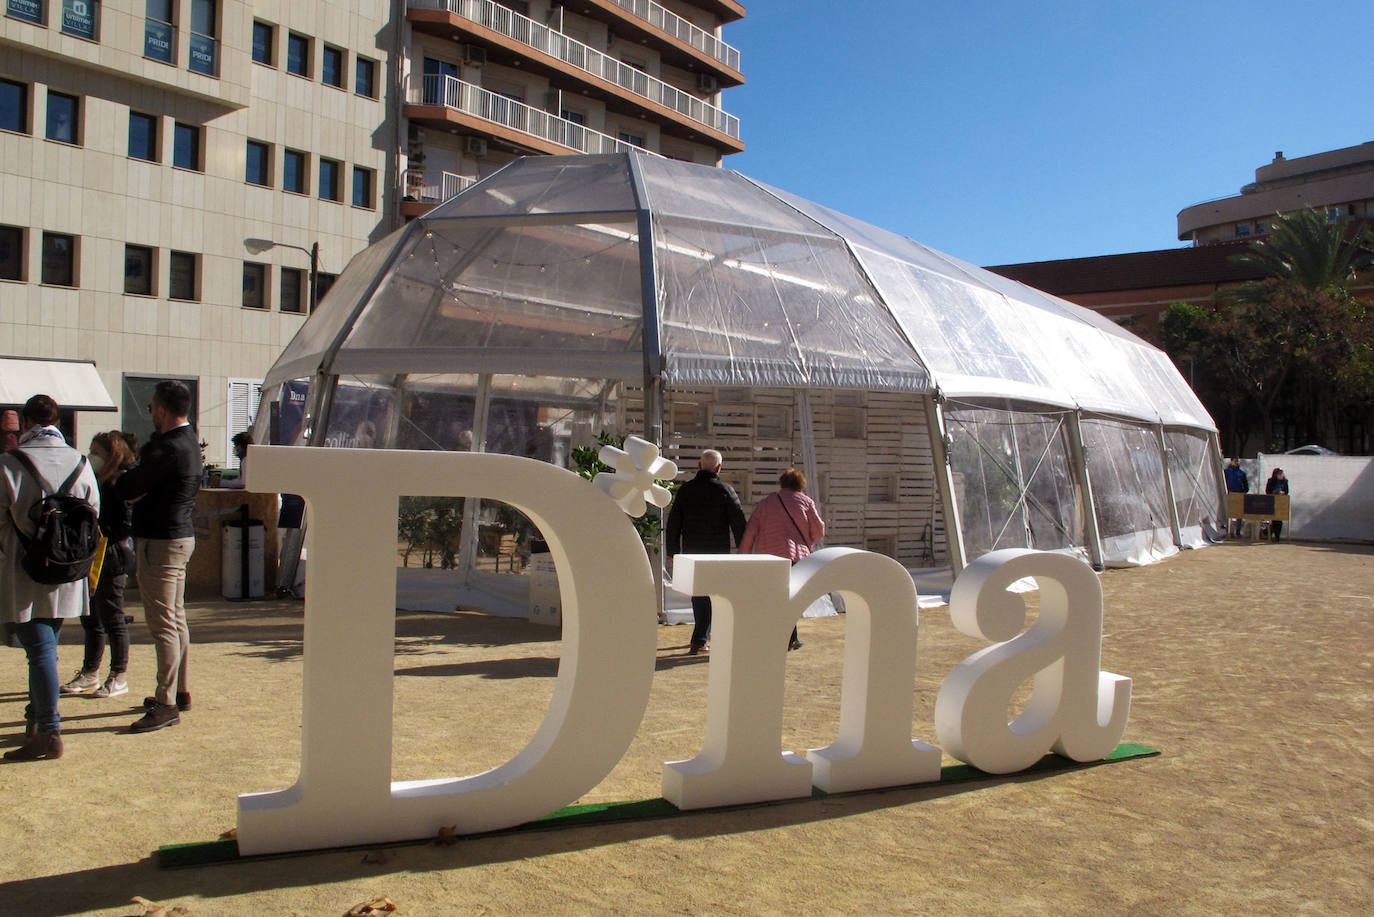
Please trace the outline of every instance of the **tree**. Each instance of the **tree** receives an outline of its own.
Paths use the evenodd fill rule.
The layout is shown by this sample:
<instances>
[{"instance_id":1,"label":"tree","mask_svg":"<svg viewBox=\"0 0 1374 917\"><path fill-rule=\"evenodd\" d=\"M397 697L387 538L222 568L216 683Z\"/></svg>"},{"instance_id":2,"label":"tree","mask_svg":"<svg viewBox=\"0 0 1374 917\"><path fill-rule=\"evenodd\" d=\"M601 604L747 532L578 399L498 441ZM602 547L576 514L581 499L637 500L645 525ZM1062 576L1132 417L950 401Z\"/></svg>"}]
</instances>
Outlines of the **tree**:
<instances>
[{"instance_id":1,"label":"tree","mask_svg":"<svg viewBox=\"0 0 1374 917\"><path fill-rule=\"evenodd\" d=\"M1258 267L1281 286L1293 286L1311 292L1324 292L1348 299L1348 287L1374 259L1374 235L1366 224L1352 234L1348 219L1342 214L1335 219L1327 219L1317 210L1305 209L1276 216L1271 233L1266 237L1251 242L1246 252L1233 256L1232 261ZM1242 299L1264 294L1262 282L1243 285L1236 290Z\"/></svg>"},{"instance_id":2,"label":"tree","mask_svg":"<svg viewBox=\"0 0 1374 917\"><path fill-rule=\"evenodd\" d=\"M1179 303L1172 304L1161 319L1161 346L1178 361L1190 360L1194 367L1194 388L1231 436L1232 455L1244 450L1247 433L1258 426L1263 450L1277 447L1276 416L1287 418L1305 440L1337 445L1340 418L1368 414L1374 393L1374 322L1369 304L1349 294L1349 286L1372 261L1371 233L1366 226L1352 233L1344 217L1330 221L1314 210L1277 215L1271 236L1251 243L1247 251L1232 258L1262 268L1269 277L1218 292L1211 309Z\"/></svg>"}]
</instances>

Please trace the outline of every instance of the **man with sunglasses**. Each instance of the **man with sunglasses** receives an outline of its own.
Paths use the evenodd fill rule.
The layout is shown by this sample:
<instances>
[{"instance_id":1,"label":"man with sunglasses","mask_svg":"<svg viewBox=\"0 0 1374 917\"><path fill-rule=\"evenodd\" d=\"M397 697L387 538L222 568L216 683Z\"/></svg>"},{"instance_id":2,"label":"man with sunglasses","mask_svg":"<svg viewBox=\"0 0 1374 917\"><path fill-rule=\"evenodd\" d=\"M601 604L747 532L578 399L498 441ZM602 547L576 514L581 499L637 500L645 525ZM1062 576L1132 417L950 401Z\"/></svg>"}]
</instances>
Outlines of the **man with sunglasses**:
<instances>
[{"instance_id":1,"label":"man with sunglasses","mask_svg":"<svg viewBox=\"0 0 1374 917\"><path fill-rule=\"evenodd\" d=\"M144 700L145 714L131 726L133 732L146 732L178 724L180 714L191 707L188 673L189 630L184 607L186 568L195 545L192 516L201 476L201 455L197 433L188 420L192 397L186 385L174 380L163 380L156 385L149 411L157 431L140 450L139 462L116 482L117 495L133 504L133 531L137 547L137 577L147 625L154 641L157 660L157 686L154 694Z\"/></svg>"}]
</instances>

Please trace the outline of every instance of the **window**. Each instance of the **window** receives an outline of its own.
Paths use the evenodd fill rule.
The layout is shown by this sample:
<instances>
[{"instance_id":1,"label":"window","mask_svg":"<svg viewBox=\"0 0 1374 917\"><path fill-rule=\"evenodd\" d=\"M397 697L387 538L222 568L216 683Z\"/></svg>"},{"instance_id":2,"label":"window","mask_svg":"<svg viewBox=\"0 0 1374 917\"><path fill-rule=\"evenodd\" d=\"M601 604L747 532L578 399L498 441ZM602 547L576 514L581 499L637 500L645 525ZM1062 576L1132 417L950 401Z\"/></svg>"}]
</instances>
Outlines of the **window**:
<instances>
[{"instance_id":1,"label":"window","mask_svg":"<svg viewBox=\"0 0 1374 917\"><path fill-rule=\"evenodd\" d=\"M62 0L62 15L60 29L63 33L91 41L98 40L99 30L100 8L99 0Z\"/></svg>"},{"instance_id":2,"label":"window","mask_svg":"<svg viewBox=\"0 0 1374 917\"><path fill-rule=\"evenodd\" d=\"M271 146L268 144L248 139L246 146L246 159L245 182L263 186L272 186L272 174L270 158Z\"/></svg>"},{"instance_id":3,"label":"window","mask_svg":"<svg viewBox=\"0 0 1374 917\"><path fill-rule=\"evenodd\" d=\"M168 299L194 301L198 300L197 279L197 255L190 253L172 251L170 256Z\"/></svg>"},{"instance_id":4,"label":"window","mask_svg":"<svg viewBox=\"0 0 1374 917\"><path fill-rule=\"evenodd\" d=\"M21 227L0 226L0 280L10 280L23 281L25 277L24 231Z\"/></svg>"},{"instance_id":5,"label":"window","mask_svg":"<svg viewBox=\"0 0 1374 917\"><path fill-rule=\"evenodd\" d=\"M361 167L355 165L353 168L352 205L371 209L373 205L374 170Z\"/></svg>"},{"instance_id":6,"label":"window","mask_svg":"<svg viewBox=\"0 0 1374 917\"><path fill-rule=\"evenodd\" d=\"M21 133L28 133L28 85L7 80L0 80L0 129Z\"/></svg>"},{"instance_id":7,"label":"window","mask_svg":"<svg viewBox=\"0 0 1374 917\"><path fill-rule=\"evenodd\" d=\"M189 51L188 70L212 76L218 76L217 55L217 0L191 0L191 26L189 38Z\"/></svg>"},{"instance_id":8,"label":"window","mask_svg":"<svg viewBox=\"0 0 1374 917\"><path fill-rule=\"evenodd\" d=\"M303 300L302 291L304 280L304 270L284 267L280 269L280 312L299 313L304 311L302 307Z\"/></svg>"},{"instance_id":9,"label":"window","mask_svg":"<svg viewBox=\"0 0 1374 917\"><path fill-rule=\"evenodd\" d=\"M198 380L194 378L176 377L146 377L125 375L122 380L121 391L121 401L122 411L119 425L122 429L135 435L140 442L147 442L156 431L149 415L148 407L157 384L166 378L181 382L186 385L191 394L191 407L188 418L193 425L198 423L198 407L199 403Z\"/></svg>"},{"instance_id":10,"label":"window","mask_svg":"<svg viewBox=\"0 0 1374 917\"><path fill-rule=\"evenodd\" d=\"M288 73L310 78L311 63L310 58L310 38L294 33L289 33L286 56L286 68Z\"/></svg>"},{"instance_id":11,"label":"window","mask_svg":"<svg viewBox=\"0 0 1374 917\"><path fill-rule=\"evenodd\" d=\"M174 64L176 55L175 42L175 28L173 22L175 0L145 0L144 57L169 64Z\"/></svg>"},{"instance_id":12,"label":"window","mask_svg":"<svg viewBox=\"0 0 1374 917\"><path fill-rule=\"evenodd\" d=\"M45 284L71 287L76 285L76 238L72 235L44 232L42 239L42 271L41 282Z\"/></svg>"},{"instance_id":13,"label":"window","mask_svg":"<svg viewBox=\"0 0 1374 917\"><path fill-rule=\"evenodd\" d=\"M307 176L308 154L298 151L286 149L283 156L283 190L294 193L304 194L308 192L308 180Z\"/></svg>"},{"instance_id":14,"label":"window","mask_svg":"<svg viewBox=\"0 0 1374 917\"><path fill-rule=\"evenodd\" d=\"M377 62L358 56L355 61L355 93L369 98L376 98L375 79Z\"/></svg>"},{"instance_id":15,"label":"window","mask_svg":"<svg viewBox=\"0 0 1374 917\"><path fill-rule=\"evenodd\" d=\"M78 122L79 118L79 101L77 97L49 90L47 94L47 115L46 138L52 140L70 144L79 144Z\"/></svg>"},{"instance_id":16,"label":"window","mask_svg":"<svg viewBox=\"0 0 1374 917\"><path fill-rule=\"evenodd\" d=\"M336 201L341 201L340 182L341 163L321 157L319 163L319 183L318 194L321 199Z\"/></svg>"},{"instance_id":17,"label":"window","mask_svg":"<svg viewBox=\"0 0 1374 917\"><path fill-rule=\"evenodd\" d=\"M43 0L7 0L6 13L9 17L40 25L46 25L46 10Z\"/></svg>"},{"instance_id":18,"label":"window","mask_svg":"<svg viewBox=\"0 0 1374 917\"><path fill-rule=\"evenodd\" d=\"M174 127L174 144L173 167L201 171L200 140L201 127L177 122Z\"/></svg>"},{"instance_id":19,"label":"window","mask_svg":"<svg viewBox=\"0 0 1374 917\"><path fill-rule=\"evenodd\" d=\"M242 305L246 308L252 308L263 309L267 307L266 285L267 281L267 265L259 263L245 262L243 266L243 296Z\"/></svg>"},{"instance_id":20,"label":"window","mask_svg":"<svg viewBox=\"0 0 1374 917\"><path fill-rule=\"evenodd\" d=\"M267 23L255 20L253 24L252 39L252 61L273 67L274 62L273 57L275 33L275 27Z\"/></svg>"},{"instance_id":21,"label":"window","mask_svg":"<svg viewBox=\"0 0 1374 917\"><path fill-rule=\"evenodd\" d=\"M131 111L129 119L128 157L154 162L159 161L158 148L158 117Z\"/></svg>"},{"instance_id":22,"label":"window","mask_svg":"<svg viewBox=\"0 0 1374 917\"><path fill-rule=\"evenodd\" d=\"M125 270L124 293L134 295L153 295L154 257L154 248L145 246L125 244Z\"/></svg>"},{"instance_id":23,"label":"window","mask_svg":"<svg viewBox=\"0 0 1374 917\"><path fill-rule=\"evenodd\" d=\"M316 283L316 304L323 302L326 295L337 278L337 275L318 271Z\"/></svg>"},{"instance_id":24,"label":"window","mask_svg":"<svg viewBox=\"0 0 1374 917\"><path fill-rule=\"evenodd\" d=\"M618 140L641 148L645 148L645 140L643 136L626 132L618 132Z\"/></svg>"},{"instance_id":25,"label":"window","mask_svg":"<svg viewBox=\"0 0 1374 917\"><path fill-rule=\"evenodd\" d=\"M322 82L328 85L343 88L345 79L345 54L343 50L325 44L322 53Z\"/></svg>"}]
</instances>

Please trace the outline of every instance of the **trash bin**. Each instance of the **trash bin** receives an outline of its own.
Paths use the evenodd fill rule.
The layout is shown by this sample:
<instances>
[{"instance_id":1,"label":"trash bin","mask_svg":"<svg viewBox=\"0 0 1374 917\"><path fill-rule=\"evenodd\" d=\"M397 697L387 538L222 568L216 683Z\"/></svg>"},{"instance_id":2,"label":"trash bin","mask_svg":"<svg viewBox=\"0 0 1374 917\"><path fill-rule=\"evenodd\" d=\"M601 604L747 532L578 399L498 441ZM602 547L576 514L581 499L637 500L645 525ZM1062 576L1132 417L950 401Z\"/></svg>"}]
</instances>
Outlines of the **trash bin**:
<instances>
[{"instance_id":1,"label":"trash bin","mask_svg":"<svg viewBox=\"0 0 1374 917\"><path fill-rule=\"evenodd\" d=\"M222 527L221 595L226 599L237 600L262 599L265 595L264 556L265 526L261 520L250 519L225 522ZM245 528L247 532L246 546L244 536Z\"/></svg>"}]
</instances>

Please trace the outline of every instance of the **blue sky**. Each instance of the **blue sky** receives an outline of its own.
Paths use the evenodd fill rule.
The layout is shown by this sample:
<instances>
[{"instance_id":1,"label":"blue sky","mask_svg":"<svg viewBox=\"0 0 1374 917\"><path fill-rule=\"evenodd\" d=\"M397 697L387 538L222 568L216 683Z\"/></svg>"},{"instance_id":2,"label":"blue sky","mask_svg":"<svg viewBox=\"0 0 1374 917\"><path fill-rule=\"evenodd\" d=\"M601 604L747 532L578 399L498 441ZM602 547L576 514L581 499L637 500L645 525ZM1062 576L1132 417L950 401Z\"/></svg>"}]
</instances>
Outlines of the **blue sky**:
<instances>
[{"instance_id":1,"label":"blue sky","mask_svg":"<svg viewBox=\"0 0 1374 917\"><path fill-rule=\"evenodd\" d=\"M1290 158L1374 140L1374 18L1367 3L1193 2L914 0L827 2L813 0L745 0L747 18L726 27L725 39L741 50L747 85L724 92L725 109L740 117L747 152L725 158L727 167L981 265L1044 260L1176 247L1176 212L1197 202L1236 193L1280 149Z\"/></svg>"}]
</instances>

